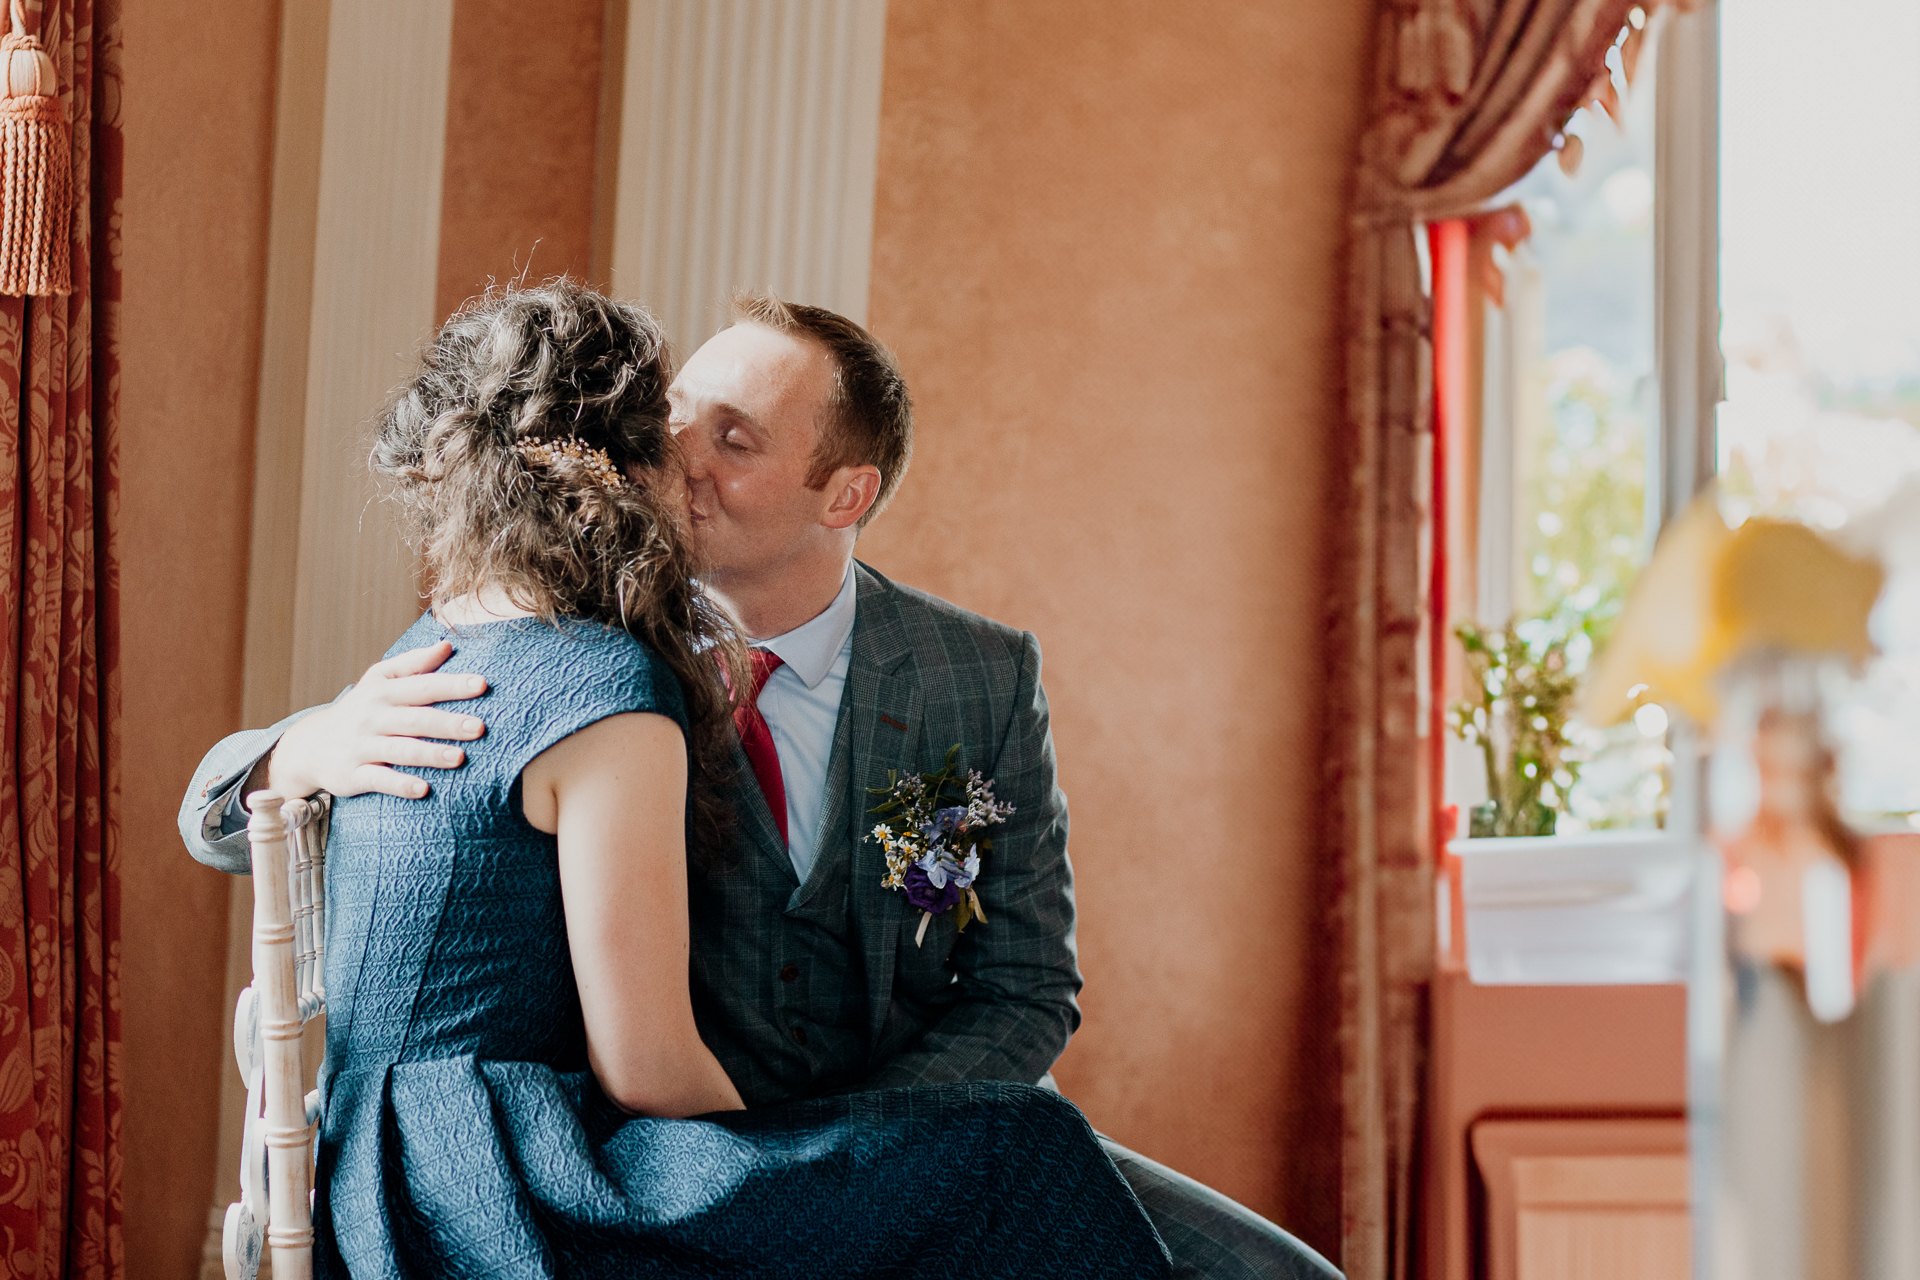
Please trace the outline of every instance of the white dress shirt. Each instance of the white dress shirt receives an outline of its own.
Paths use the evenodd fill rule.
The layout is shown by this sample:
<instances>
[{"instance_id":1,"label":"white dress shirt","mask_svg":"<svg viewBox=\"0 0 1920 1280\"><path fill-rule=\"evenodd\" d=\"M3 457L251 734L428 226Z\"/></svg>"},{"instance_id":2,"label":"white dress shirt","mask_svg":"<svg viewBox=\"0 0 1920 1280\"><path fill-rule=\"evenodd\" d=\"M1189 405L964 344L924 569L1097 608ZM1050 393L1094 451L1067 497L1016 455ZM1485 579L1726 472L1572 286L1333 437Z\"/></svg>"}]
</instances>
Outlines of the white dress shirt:
<instances>
[{"instance_id":1,"label":"white dress shirt","mask_svg":"<svg viewBox=\"0 0 1920 1280\"><path fill-rule=\"evenodd\" d=\"M842 695L849 668L856 611L856 582L851 561L842 588L831 604L815 618L779 636L752 642L781 658L784 664L770 673L756 704L765 718L778 753L786 799L789 854L799 881L804 885L814 864L824 815L826 782Z\"/></svg>"}]
</instances>

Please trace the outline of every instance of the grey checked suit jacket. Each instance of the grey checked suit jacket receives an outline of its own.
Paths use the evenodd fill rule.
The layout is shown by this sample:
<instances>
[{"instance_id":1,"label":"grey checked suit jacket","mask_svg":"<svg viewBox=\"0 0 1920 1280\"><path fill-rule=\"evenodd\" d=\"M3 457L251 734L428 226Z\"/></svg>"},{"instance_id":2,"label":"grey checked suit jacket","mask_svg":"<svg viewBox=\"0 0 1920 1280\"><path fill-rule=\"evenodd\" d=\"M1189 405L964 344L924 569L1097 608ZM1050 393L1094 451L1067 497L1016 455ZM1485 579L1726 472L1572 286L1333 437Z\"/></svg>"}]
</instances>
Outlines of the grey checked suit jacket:
<instances>
[{"instance_id":1,"label":"grey checked suit jacket","mask_svg":"<svg viewBox=\"0 0 1920 1280\"><path fill-rule=\"evenodd\" d=\"M889 580L859 563L852 655L829 767L820 847L807 885L799 885L771 814L743 762L735 784L739 848L736 863L693 889L693 993L702 1032L751 1105L822 1092L972 1079L1036 1082L1046 1073L1080 1022L1066 798L1060 793L1036 639ZM882 889L882 852L864 836L872 826L870 788L886 786L888 771L934 770L957 742L962 764L994 780L999 798L1016 806L977 882L987 921L956 936L949 918L936 919L920 947L913 942L918 919L898 893ZM248 870L246 832L221 835L221 815L228 793L303 712L272 727L227 737L204 758L179 811L182 837L197 860L233 873Z\"/></svg>"}]
</instances>

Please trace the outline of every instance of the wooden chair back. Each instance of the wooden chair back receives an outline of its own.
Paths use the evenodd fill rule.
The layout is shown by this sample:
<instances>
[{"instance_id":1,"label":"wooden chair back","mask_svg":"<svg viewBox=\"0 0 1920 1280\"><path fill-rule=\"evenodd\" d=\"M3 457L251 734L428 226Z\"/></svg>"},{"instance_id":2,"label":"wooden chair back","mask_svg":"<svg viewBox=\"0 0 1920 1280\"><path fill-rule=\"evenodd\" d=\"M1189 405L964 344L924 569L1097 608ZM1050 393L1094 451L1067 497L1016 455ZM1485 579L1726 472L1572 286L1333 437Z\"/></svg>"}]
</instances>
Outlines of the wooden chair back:
<instances>
[{"instance_id":1,"label":"wooden chair back","mask_svg":"<svg viewBox=\"0 0 1920 1280\"><path fill-rule=\"evenodd\" d=\"M223 1234L223 1258L227 1280L256 1280L266 1248L272 1280L311 1280L314 1127L318 1119L318 1093L304 1090L303 1027L325 1010L325 854L330 797L284 801L270 791L248 796L254 901L251 985L239 996L234 1025L235 1053L248 1090L240 1169L241 1198L228 1207Z\"/></svg>"}]
</instances>

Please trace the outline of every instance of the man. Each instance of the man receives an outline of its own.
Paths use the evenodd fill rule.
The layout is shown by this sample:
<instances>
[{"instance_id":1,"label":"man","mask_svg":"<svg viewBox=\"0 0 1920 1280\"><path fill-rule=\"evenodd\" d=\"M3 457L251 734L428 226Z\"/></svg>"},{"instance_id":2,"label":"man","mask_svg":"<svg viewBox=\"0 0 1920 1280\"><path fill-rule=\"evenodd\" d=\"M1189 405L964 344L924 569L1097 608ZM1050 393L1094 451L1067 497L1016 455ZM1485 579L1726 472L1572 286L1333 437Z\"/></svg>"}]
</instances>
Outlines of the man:
<instances>
[{"instance_id":1,"label":"man","mask_svg":"<svg viewBox=\"0 0 1920 1280\"><path fill-rule=\"evenodd\" d=\"M889 581L852 558L857 535L896 491L911 454L911 402L891 355L858 325L825 310L749 295L735 301L734 322L692 356L670 390L671 426L685 453L694 537L709 568L706 585L755 641L758 719L744 712L735 791L741 856L691 886L692 992L700 1031L751 1107L827 1092L973 1079L1043 1082L1079 1021L1067 811L1058 785L1036 639ZM484 732L480 718L432 706L480 696L478 678L437 673L450 650L444 645L383 661L332 705L225 741L207 756L181 808L181 832L197 859L234 872L248 867L240 794L264 784L283 794L427 793L423 778L396 770L458 767L461 742ZM871 793L893 774L934 770L956 744L962 767L979 770L1013 809L974 885L985 919L959 934L945 915L924 932L901 894L882 887L883 853L869 840ZM1181 1276L1322 1277L1337 1275L1324 1260L1264 1219L1184 1177L1109 1142L1108 1150L1158 1227Z\"/></svg>"}]
</instances>

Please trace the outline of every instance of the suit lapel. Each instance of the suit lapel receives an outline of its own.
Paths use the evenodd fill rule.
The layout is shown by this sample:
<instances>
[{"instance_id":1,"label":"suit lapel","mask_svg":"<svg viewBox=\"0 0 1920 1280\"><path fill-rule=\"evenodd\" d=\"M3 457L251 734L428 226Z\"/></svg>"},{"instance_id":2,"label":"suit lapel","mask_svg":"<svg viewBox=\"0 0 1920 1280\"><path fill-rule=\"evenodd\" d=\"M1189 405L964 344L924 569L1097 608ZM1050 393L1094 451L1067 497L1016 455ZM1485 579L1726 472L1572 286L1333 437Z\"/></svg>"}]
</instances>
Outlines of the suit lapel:
<instances>
[{"instance_id":1,"label":"suit lapel","mask_svg":"<svg viewBox=\"0 0 1920 1280\"><path fill-rule=\"evenodd\" d=\"M880 847L865 838L873 823L867 811L875 802L868 788L887 786L889 771L901 773L920 768L922 690L907 633L887 584L856 561L857 609L847 687L847 746L850 756L846 785L831 799L827 831L845 831L851 841L852 909L863 948L869 999L870 1033L876 1043L891 1005L893 978L904 908L903 895L881 886L886 864Z\"/></svg>"},{"instance_id":2,"label":"suit lapel","mask_svg":"<svg viewBox=\"0 0 1920 1280\"><path fill-rule=\"evenodd\" d=\"M852 775L851 758L853 701L847 690L843 688L830 754L823 796L824 808L818 833L811 872L807 881L795 894L794 903L799 903L834 874L849 874L852 858L843 864L836 860L838 842L846 839L849 831L849 780Z\"/></svg>"},{"instance_id":3,"label":"suit lapel","mask_svg":"<svg viewBox=\"0 0 1920 1280\"><path fill-rule=\"evenodd\" d=\"M792 860L780 834L777 824L749 762L736 737L733 750L734 772L734 810L744 819L742 835L755 849L753 856L768 858L783 872L786 880L798 884Z\"/></svg>"}]
</instances>

